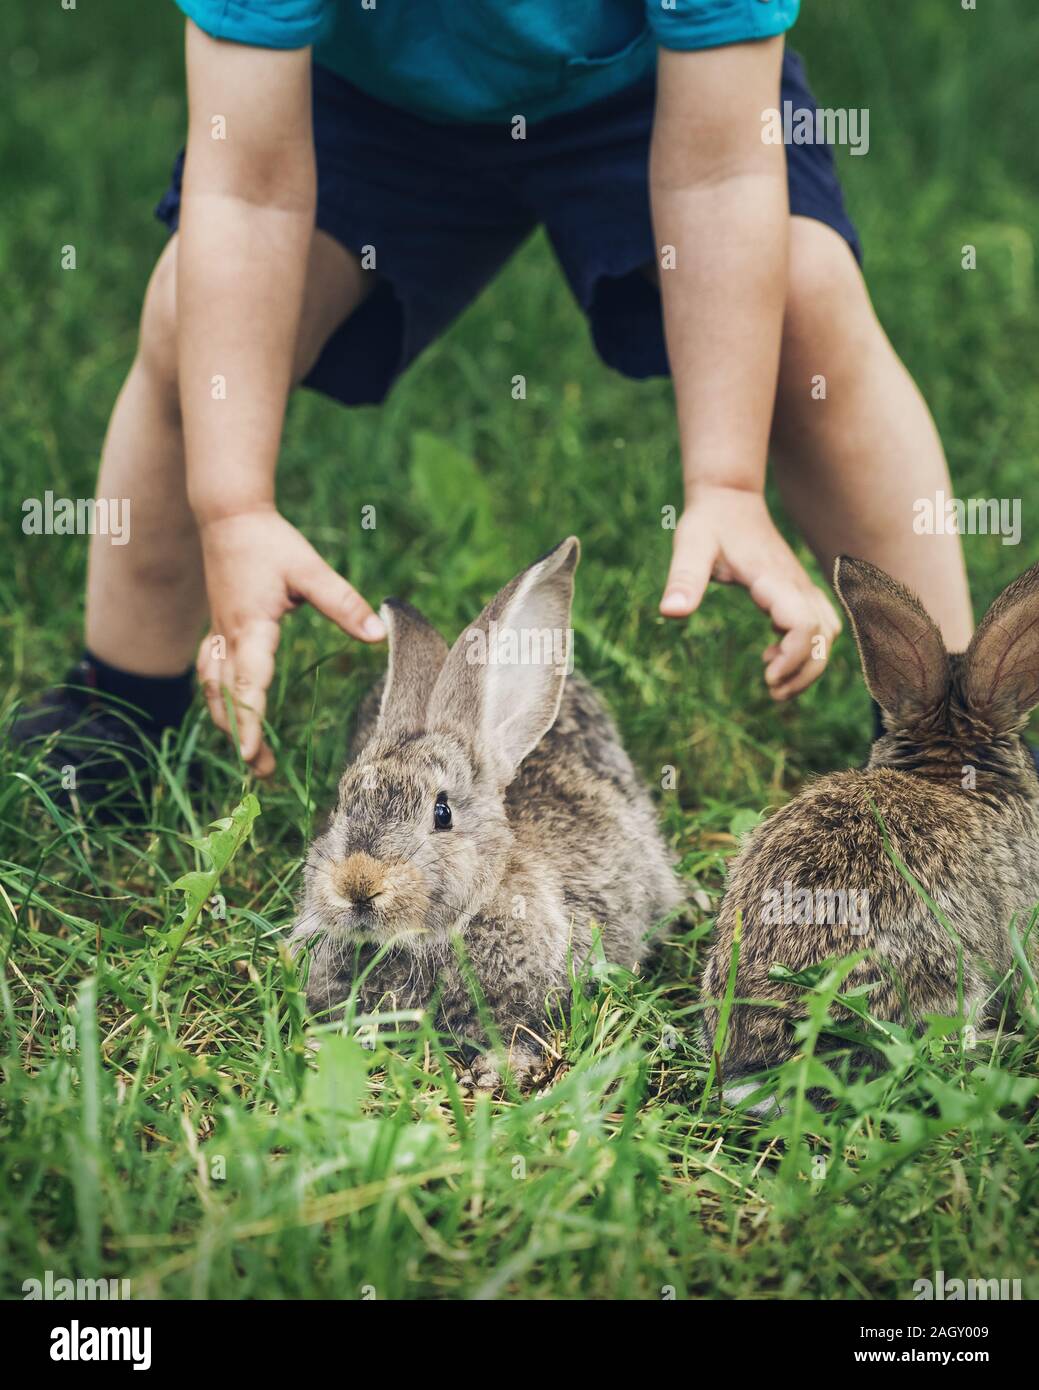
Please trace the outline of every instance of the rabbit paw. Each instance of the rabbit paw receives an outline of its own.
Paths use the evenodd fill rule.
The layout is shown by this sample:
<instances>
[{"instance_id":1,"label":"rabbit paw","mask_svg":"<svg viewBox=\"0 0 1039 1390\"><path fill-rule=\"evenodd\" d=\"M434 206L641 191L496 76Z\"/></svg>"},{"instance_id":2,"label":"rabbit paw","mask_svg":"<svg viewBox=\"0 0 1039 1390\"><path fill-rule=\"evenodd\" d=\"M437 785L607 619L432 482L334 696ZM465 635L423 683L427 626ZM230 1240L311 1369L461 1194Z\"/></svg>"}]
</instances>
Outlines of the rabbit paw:
<instances>
[{"instance_id":1,"label":"rabbit paw","mask_svg":"<svg viewBox=\"0 0 1039 1390\"><path fill-rule=\"evenodd\" d=\"M498 1053L483 1053L475 1057L463 1075L463 1081L474 1091L494 1092L504 1089L506 1076L521 1090L530 1090L545 1067L545 1057L533 1048L516 1045L505 1057Z\"/></svg>"},{"instance_id":2,"label":"rabbit paw","mask_svg":"<svg viewBox=\"0 0 1039 1390\"><path fill-rule=\"evenodd\" d=\"M742 1102L756 1091L761 1089L760 1083L745 1083L726 1087L723 1093L725 1102L730 1108L743 1110L746 1114L761 1120L769 1120L781 1116L784 1112L775 1095L767 1096L751 1105L743 1106Z\"/></svg>"}]
</instances>

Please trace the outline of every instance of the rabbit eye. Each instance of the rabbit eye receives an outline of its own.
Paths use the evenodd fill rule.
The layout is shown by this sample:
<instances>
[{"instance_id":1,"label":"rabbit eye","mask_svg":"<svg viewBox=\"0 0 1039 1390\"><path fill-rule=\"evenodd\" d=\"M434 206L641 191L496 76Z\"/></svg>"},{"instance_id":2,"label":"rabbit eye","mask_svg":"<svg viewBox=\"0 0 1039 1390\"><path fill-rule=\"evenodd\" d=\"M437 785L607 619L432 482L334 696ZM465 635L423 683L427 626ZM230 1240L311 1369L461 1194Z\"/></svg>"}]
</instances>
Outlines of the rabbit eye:
<instances>
[{"instance_id":1,"label":"rabbit eye","mask_svg":"<svg viewBox=\"0 0 1039 1390\"><path fill-rule=\"evenodd\" d=\"M437 796L434 808L434 828L438 830L447 830L451 828L452 822L452 812L447 800L447 793L441 792Z\"/></svg>"}]
</instances>

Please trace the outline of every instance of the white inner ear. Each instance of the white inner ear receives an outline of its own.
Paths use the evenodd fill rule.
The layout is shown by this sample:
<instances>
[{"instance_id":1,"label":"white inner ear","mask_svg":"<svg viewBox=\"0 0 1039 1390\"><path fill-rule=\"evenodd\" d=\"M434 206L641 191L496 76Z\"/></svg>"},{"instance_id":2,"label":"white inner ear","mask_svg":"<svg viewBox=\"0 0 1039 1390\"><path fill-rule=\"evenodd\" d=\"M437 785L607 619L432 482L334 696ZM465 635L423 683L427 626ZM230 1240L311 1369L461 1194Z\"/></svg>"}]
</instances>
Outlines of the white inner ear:
<instances>
[{"instance_id":1,"label":"white inner ear","mask_svg":"<svg viewBox=\"0 0 1039 1390\"><path fill-rule=\"evenodd\" d=\"M569 626L569 584L566 578L553 575L544 581L536 571L527 576L497 622L492 622L487 638L482 719L484 739L499 754L510 775L551 727L559 709L565 677L571 665L572 635Z\"/></svg>"},{"instance_id":2,"label":"white inner ear","mask_svg":"<svg viewBox=\"0 0 1039 1390\"><path fill-rule=\"evenodd\" d=\"M393 686L396 675L395 664L397 641L392 622L388 622L387 626L388 630L388 660L378 717L379 723L385 724L391 705Z\"/></svg>"}]
</instances>

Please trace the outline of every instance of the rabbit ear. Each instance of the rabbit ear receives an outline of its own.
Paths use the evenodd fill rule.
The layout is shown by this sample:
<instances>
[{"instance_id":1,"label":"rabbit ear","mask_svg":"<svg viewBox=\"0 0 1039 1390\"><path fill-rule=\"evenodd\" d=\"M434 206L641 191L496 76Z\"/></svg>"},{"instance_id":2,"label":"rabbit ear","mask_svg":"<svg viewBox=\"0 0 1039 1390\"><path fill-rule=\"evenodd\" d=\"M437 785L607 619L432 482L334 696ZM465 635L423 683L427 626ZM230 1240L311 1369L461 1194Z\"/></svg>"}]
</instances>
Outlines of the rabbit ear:
<instances>
[{"instance_id":1,"label":"rabbit ear","mask_svg":"<svg viewBox=\"0 0 1039 1390\"><path fill-rule=\"evenodd\" d=\"M949 660L939 629L915 597L907 589L870 563L841 555L835 563L834 587L850 619L867 687L879 706L900 724L910 723L932 711L947 698L950 676Z\"/></svg>"},{"instance_id":2,"label":"rabbit ear","mask_svg":"<svg viewBox=\"0 0 1039 1390\"><path fill-rule=\"evenodd\" d=\"M501 786L508 785L521 762L552 726L558 712L566 675L572 664L572 636L570 618L575 569L579 558L579 542L572 536L507 584L469 627L459 637L441 671L430 702L430 723L471 731L496 768Z\"/></svg>"},{"instance_id":3,"label":"rabbit ear","mask_svg":"<svg viewBox=\"0 0 1039 1390\"><path fill-rule=\"evenodd\" d=\"M975 633L966 653L964 691L968 709L999 734L1017 729L1028 714L1039 702L1039 567L1038 563L1006 588L991 606Z\"/></svg>"},{"instance_id":4,"label":"rabbit ear","mask_svg":"<svg viewBox=\"0 0 1039 1390\"><path fill-rule=\"evenodd\" d=\"M418 610L401 600L391 599L382 604L380 614L388 630L389 661L379 713L378 730L381 734L393 729L423 729L426 725L430 696L448 654L447 643Z\"/></svg>"}]
</instances>

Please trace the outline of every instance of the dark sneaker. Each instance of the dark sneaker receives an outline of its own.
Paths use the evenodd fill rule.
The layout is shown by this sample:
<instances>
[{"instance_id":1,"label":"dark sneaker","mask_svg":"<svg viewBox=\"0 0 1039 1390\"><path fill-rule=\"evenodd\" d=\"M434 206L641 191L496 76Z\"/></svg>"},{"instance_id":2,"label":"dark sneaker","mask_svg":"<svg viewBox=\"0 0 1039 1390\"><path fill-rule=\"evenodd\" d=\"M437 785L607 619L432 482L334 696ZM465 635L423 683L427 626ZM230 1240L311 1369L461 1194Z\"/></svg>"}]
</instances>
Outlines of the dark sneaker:
<instances>
[{"instance_id":1,"label":"dark sneaker","mask_svg":"<svg viewBox=\"0 0 1039 1390\"><path fill-rule=\"evenodd\" d=\"M59 806L141 820L149 804L154 777L155 748L163 729L143 711L90 687L94 674L88 662L82 662L70 671L65 684L48 689L16 713L7 732L7 741L22 748L32 761L26 771Z\"/></svg>"}]
</instances>

